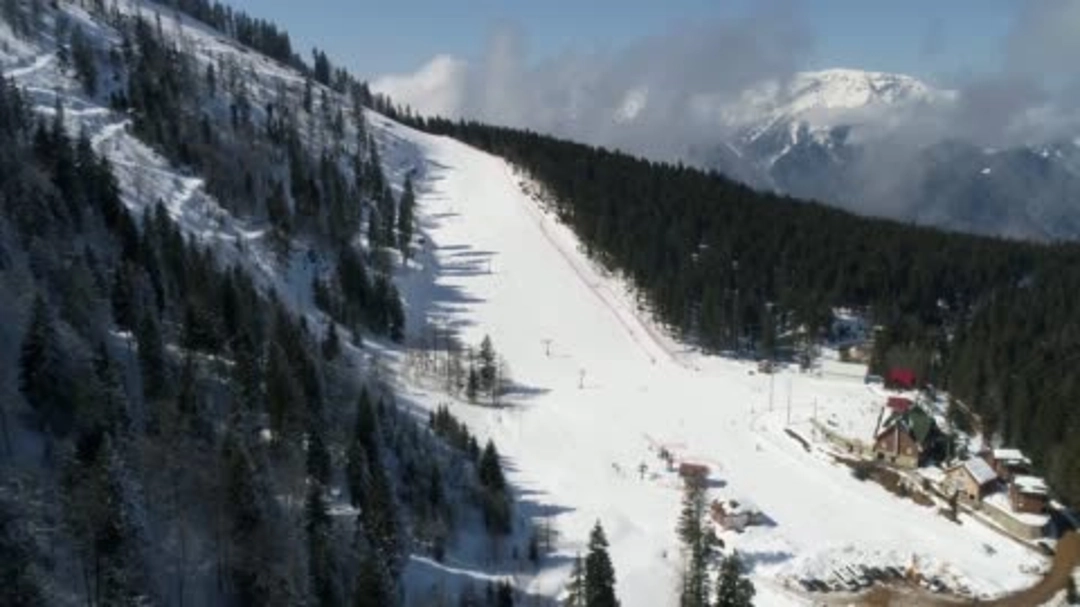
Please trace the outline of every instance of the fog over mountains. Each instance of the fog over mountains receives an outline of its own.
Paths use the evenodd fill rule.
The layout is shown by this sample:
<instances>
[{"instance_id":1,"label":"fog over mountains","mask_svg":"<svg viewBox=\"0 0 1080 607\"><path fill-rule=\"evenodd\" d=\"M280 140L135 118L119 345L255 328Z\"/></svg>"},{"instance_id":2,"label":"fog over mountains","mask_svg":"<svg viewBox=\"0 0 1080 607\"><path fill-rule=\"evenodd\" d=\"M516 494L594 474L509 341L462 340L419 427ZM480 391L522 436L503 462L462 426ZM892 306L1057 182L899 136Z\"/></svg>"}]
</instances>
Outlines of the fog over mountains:
<instances>
[{"instance_id":1,"label":"fog over mountains","mask_svg":"<svg viewBox=\"0 0 1080 607\"><path fill-rule=\"evenodd\" d=\"M796 12L777 2L741 19L681 27L614 52L569 52L537 63L529 61L525 35L518 29L496 31L478 62L440 55L414 73L376 78L372 87L423 113L467 117L538 130L665 160L678 160L712 168L757 187L813 198L860 212L975 232L1045 240L1080 237L1077 203L1080 193L1080 73L1069 57L1080 56L1080 43L1071 33L1080 30L1080 5L1060 0L1027 4L999 46L995 70L927 81L913 76L854 69L809 70L805 64L815 45L812 33Z\"/></svg>"}]
</instances>

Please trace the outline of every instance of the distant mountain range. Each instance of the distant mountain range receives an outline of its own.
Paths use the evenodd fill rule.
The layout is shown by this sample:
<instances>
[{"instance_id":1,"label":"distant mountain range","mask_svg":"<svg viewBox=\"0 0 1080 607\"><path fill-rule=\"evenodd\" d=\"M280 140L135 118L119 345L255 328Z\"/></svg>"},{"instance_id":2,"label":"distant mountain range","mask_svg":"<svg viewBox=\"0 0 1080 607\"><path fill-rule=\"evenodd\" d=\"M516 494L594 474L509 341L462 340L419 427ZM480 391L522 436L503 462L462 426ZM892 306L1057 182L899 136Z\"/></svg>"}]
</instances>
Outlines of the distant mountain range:
<instances>
[{"instance_id":1,"label":"distant mountain range","mask_svg":"<svg viewBox=\"0 0 1080 607\"><path fill-rule=\"evenodd\" d=\"M938 90L910 76L842 69L798 73L786 86L771 81L750 89L733 101L707 108L725 133L715 145L691 149L690 159L758 187L819 200L861 212L964 231L1043 240L1080 238L1080 141L1066 133L1057 141L994 149L943 134L938 138L926 133L914 141L905 130L922 114L948 111L958 98L956 91ZM632 119L623 108L616 115L616 121ZM642 92L637 91L637 107L642 106Z\"/></svg>"}]
</instances>

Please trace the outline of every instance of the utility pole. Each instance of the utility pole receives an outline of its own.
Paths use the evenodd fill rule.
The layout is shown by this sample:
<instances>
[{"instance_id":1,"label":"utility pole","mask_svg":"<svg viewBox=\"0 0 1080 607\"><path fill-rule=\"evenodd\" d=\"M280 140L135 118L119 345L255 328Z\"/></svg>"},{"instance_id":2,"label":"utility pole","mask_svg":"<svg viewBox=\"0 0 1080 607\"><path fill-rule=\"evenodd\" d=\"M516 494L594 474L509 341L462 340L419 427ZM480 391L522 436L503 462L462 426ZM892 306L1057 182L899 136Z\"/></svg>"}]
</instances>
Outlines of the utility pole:
<instances>
[{"instance_id":1,"label":"utility pole","mask_svg":"<svg viewBox=\"0 0 1080 607\"><path fill-rule=\"evenodd\" d=\"M771 357L769 362L770 368L769 372L770 374L769 402L769 410L770 414L773 411L774 399L775 369L771 367L772 365Z\"/></svg>"},{"instance_id":2,"label":"utility pole","mask_svg":"<svg viewBox=\"0 0 1080 607\"><path fill-rule=\"evenodd\" d=\"M792 399L793 383L793 378L789 377L788 380L788 387L787 410L787 419L786 424L790 426L791 422Z\"/></svg>"}]
</instances>

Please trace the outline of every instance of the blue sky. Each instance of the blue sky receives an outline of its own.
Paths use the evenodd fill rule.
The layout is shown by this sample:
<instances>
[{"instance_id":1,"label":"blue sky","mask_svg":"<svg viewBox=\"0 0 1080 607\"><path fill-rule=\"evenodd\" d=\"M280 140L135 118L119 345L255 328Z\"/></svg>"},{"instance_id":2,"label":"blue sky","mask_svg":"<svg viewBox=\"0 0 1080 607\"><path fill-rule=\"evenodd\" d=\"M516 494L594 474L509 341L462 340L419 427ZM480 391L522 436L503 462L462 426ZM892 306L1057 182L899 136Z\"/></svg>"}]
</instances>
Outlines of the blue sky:
<instances>
[{"instance_id":1,"label":"blue sky","mask_svg":"<svg viewBox=\"0 0 1080 607\"><path fill-rule=\"evenodd\" d=\"M412 71L438 53L474 60L481 54L492 30L512 24L526 35L532 57L537 60L571 50L616 50L648 36L665 33L684 25L739 17L763 4L752 0L413 0L227 0L252 14L273 20L289 29L297 46L307 52L314 43L366 79L387 73ZM869 0L790 0L771 4L796 13L798 21L810 31L813 51L806 59L806 68L845 67L904 72L931 79L994 69L1000 60L1000 47L1021 5L1020 0L906 0L902 2Z\"/></svg>"}]
</instances>

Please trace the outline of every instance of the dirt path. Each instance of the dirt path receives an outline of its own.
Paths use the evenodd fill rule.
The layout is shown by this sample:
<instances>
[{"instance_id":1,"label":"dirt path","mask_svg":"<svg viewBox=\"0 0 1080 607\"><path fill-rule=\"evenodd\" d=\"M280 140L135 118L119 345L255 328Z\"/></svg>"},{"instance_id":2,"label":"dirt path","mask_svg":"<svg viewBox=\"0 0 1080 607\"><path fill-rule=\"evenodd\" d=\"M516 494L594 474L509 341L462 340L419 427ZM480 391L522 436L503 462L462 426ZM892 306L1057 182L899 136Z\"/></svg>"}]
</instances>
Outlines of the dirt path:
<instances>
[{"instance_id":1,"label":"dirt path","mask_svg":"<svg viewBox=\"0 0 1080 607\"><path fill-rule=\"evenodd\" d=\"M987 607L1025 607L1042 604L1048 601L1055 595L1066 587L1068 580L1074 569L1080 566L1080 535L1075 531L1069 531L1058 542L1054 559L1050 570L1041 581L1028 589L1006 597L986 603Z\"/></svg>"},{"instance_id":2,"label":"dirt path","mask_svg":"<svg viewBox=\"0 0 1080 607\"><path fill-rule=\"evenodd\" d=\"M854 601L829 602L831 604L859 605L863 607L889 607L926 606L949 607L971 606L988 607L1032 607L1044 604L1065 588L1069 577L1080 564L1080 535L1075 531L1069 531L1060 540L1050 569L1043 579L1031 587L1013 594L989 601L948 599L928 593L920 589L910 589L876 588Z\"/></svg>"}]
</instances>

